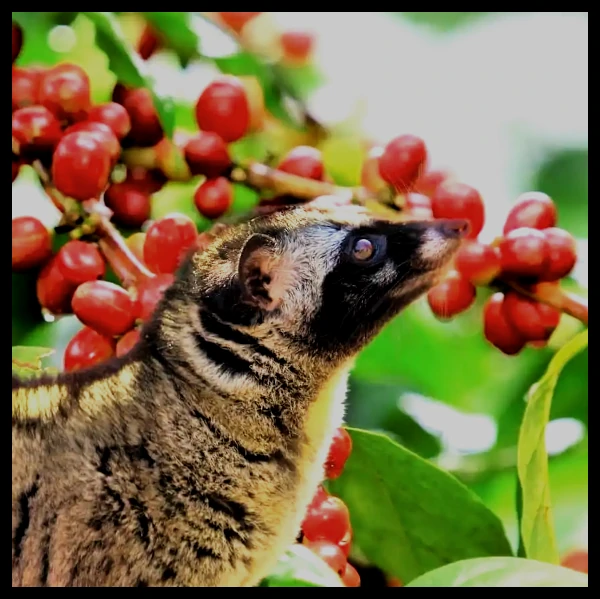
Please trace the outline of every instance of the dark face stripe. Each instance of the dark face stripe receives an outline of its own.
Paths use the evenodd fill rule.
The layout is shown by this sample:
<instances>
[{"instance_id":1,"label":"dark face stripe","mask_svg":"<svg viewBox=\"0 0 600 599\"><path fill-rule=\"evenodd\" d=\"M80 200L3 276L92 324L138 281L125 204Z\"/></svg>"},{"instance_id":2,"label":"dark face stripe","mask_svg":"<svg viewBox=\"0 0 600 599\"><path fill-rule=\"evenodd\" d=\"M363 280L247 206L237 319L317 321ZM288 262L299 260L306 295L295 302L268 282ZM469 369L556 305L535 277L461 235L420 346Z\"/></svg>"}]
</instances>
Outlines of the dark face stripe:
<instances>
[{"instance_id":1,"label":"dark face stripe","mask_svg":"<svg viewBox=\"0 0 600 599\"><path fill-rule=\"evenodd\" d=\"M23 492L18 498L19 510L19 515L20 519L14 535L13 543L14 547L14 557L19 558L21 554L23 542L30 524L30 502L36 495L39 489L37 479L27 491Z\"/></svg>"},{"instance_id":2,"label":"dark face stripe","mask_svg":"<svg viewBox=\"0 0 600 599\"><path fill-rule=\"evenodd\" d=\"M244 375L253 374L251 368L251 363L243 358L239 356L229 349L207 340L198 332L194 332L194 339L199 350L213 363L227 373L231 375Z\"/></svg>"}]
</instances>

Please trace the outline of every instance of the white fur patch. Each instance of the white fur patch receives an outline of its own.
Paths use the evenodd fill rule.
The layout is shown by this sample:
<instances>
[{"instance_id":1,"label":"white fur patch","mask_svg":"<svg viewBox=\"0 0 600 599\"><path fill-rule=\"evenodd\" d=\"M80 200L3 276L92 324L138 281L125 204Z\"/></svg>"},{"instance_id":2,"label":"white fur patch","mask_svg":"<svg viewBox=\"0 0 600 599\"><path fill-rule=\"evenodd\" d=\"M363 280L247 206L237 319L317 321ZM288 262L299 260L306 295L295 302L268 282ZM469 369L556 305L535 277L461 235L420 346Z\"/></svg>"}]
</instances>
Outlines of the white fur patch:
<instances>
[{"instance_id":1,"label":"white fur patch","mask_svg":"<svg viewBox=\"0 0 600 599\"><path fill-rule=\"evenodd\" d=\"M444 259L448 251L448 240L439 232L432 228L423 233L422 242L418 252L420 259L427 263L435 263Z\"/></svg>"}]
</instances>

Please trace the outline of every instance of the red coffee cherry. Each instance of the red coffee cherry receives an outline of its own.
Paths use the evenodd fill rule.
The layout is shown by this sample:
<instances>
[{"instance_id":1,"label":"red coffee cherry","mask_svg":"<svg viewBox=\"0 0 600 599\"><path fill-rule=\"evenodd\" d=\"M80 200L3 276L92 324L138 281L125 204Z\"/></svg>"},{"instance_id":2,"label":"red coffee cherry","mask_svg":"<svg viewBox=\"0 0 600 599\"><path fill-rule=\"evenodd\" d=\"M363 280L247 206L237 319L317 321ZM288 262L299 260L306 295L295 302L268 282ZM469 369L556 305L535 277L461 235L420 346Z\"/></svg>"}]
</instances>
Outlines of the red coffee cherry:
<instances>
[{"instance_id":1,"label":"red coffee cherry","mask_svg":"<svg viewBox=\"0 0 600 599\"><path fill-rule=\"evenodd\" d=\"M137 45L137 52L143 60L147 60L161 48L162 44L157 34L150 25L146 24L143 30Z\"/></svg>"},{"instance_id":2,"label":"red coffee cherry","mask_svg":"<svg viewBox=\"0 0 600 599\"><path fill-rule=\"evenodd\" d=\"M25 107L38 104L39 98L40 83L45 70L43 67L29 67L23 68L12 66L12 111Z\"/></svg>"},{"instance_id":3,"label":"red coffee cherry","mask_svg":"<svg viewBox=\"0 0 600 599\"><path fill-rule=\"evenodd\" d=\"M587 550L580 549L582 550L574 550L566 554L561 560L560 565L585 574L588 574L589 566L588 564L589 560L589 555Z\"/></svg>"},{"instance_id":4,"label":"red coffee cherry","mask_svg":"<svg viewBox=\"0 0 600 599\"><path fill-rule=\"evenodd\" d=\"M194 195L194 202L196 207L200 213L207 218L214 219L218 218L224 214L230 207L233 201L233 190L231 185L227 179L223 177L215 179L208 179L199 185Z\"/></svg>"},{"instance_id":5,"label":"red coffee cherry","mask_svg":"<svg viewBox=\"0 0 600 599\"><path fill-rule=\"evenodd\" d=\"M309 549L319 557L332 569L340 576L342 576L346 569L347 559L341 549L337 545L327 541L320 540L318 541L307 542L306 545Z\"/></svg>"},{"instance_id":6,"label":"red coffee cherry","mask_svg":"<svg viewBox=\"0 0 600 599\"><path fill-rule=\"evenodd\" d=\"M431 289L427 295L428 303L434 315L441 319L448 319L460 313L465 311L474 303L476 296L476 290L472 283L471 283L459 273L454 271L448 274L446 279Z\"/></svg>"},{"instance_id":7,"label":"red coffee cherry","mask_svg":"<svg viewBox=\"0 0 600 599\"><path fill-rule=\"evenodd\" d=\"M109 127L119 140L123 139L131 131L131 121L126 109L121 105L115 102L110 102L98 105L91 108L87 116L87 121L101 123Z\"/></svg>"},{"instance_id":8,"label":"red coffee cherry","mask_svg":"<svg viewBox=\"0 0 600 599\"><path fill-rule=\"evenodd\" d=\"M237 33L240 33L246 23L262 13L258 12L218 12L219 15L222 21Z\"/></svg>"},{"instance_id":9,"label":"red coffee cherry","mask_svg":"<svg viewBox=\"0 0 600 599\"><path fill-rule=\"evenodd\" d=\"M516 355L524 348L526 341L519 332L508 319L503 306L504 300L504 293L498 292L489 298L484 307L483 315L484 321L484 335L489 342L505 354L510 355Z\"/></svg>"},{"instance_id":10,"label":"red coffee cherry","mask_svg":"<svg viewBox=\"0 0 600 599\"><path fill-rule=\"evenodd\" d=\"M93 281L105 275L105 264L102 256L97 247L93 244L77 240L71 240L64 245L59 251L57 255L57 264L64 278L75 285L78 285L87 281Z\"/></svg>"},{"instance_id":11,"label":"red coffee cherry","mask_svg":"<svg viewBox=\"0 0 600 599\"><path fill-rule=\"evenodd\" d=\"M64 360L64 368L66 372L87 368L102 362L110 358L114 355L114 344L111 339L106 338L92 329L84 326L79 332L75 334L65 349Z\"/></svg>"},{"instance_id":12,"label":"red coffee cherry","mask_svg":"<svg viewBox=\"0 0 600 599\"><path fill-rule=\"evenodd\" d=\"M409 192L404 196L404 209L413 219L424 220L433 220L433 214L431 200L428 196L419 193Z\"/></svg>"},{"instance_id":13,"label":"red coffee cherry","mask_svg":"<svg viewBox=\"0 0 600 599\"><path fill-rule=\"evenodd\" d=\"M127 171L126 182L133 184L137 188L143 190L150 195L154 194L162 189L167 181L167 180L163 173L156 169L148 169L143 167L136 166L132 167L128 167Z\"/></svg>"},{"instance_id":14,"label":"red coffee cherry","mask_svg":"<svg viewBox=\"0 0 600 599\"><path fill-rule=\"evenodd\" d=\"M360 587L360 577L357 571L352 565L348 563L342 579L343 584L347 587Z\"/></svg>"},{"instance_id":15,"label":"red coffee cherry","mask_svg":"<svg viewBox=\"0 0 600 599\"><path fill-rule=\"evenodd\" d=\"M58 144L53 156L52 169L52 176L55 187L63 194L78 200L82 201L98 197L107 185L111 168L111 158L104 144L95 136L88 132L75 132L64 136Z\"/></svg>"},{"instance_id":16,"label":"red coffee cherry","mask_svg":"<svg viewBox=\"0 0 600 599\"><path fill-rule=\"evenodd\" d=\"M71 299L76 286L67 280L62 274L58 266L55 256L43 267L38 277L36 285L36 294L40 305L56 315L70 313L71 309Z\"/></svg>"},{"instance_id":17,"label":"red coffee cherry","mask_svg":"<svg viewBox=\"0 0 600 599\"><path fill-rule=\"evenodd\" d=\"M283 59L296 65L301 65L308 62L313 50L314 44L314 37L311 33L304 31L294 31L290 30L282 33L280 39L281 46L283 53Z\"/></svg>"},{"instance_id":18,"label":"red coffee cherry","mask_svg":"<svg viewBox=\"0 0 600 599\"><path fill-rule=\"evenodd\" d=\"M301 177L317 180L323 180L325 174L322 156L320 150L309 146L297 146L291 150L286 154L278 165L277 169L284 172Z\"/></svg>"},{"instance_id":19,"label":"red coffee cherry","mask_svg":"<svg viewBox=\"0 0 600 599\"><path fill-rule=\"evenodd\" d=\"M21 28L18 24L13 21L12 24L12 63L14 63L20 53L22 47L23 41L23 32Z\"/></svg>"},{"instance_id":20,"label":"red coffee cherry","mask_svg":"<svg viewBox=\"0 0 600 599\"><path fill-rule=\"evenodd\" d=\"M16 271L19 270L24 270L40 266L49 260L52 255L52 242L50 233L42 223L34 217L25 216L16 218L12 220L12 269Z\"/></svg>"},{"instance_id":21,"label":"red coffee cherry","mask_svg":"<svg viewBox=\"0 0 600 599\"><path fill-rule=\"evenodd\" d=\"M556 225L557 217L557 213L555 204L549 196L541 192L527 192L520 196L508 214L502 234L506 235L512 230L524 227L536 229L545 229Z\"/></svg>"},{"instance_id":22,"label":"red coffee cherry","mask_svg":"<svg viewBox=\"0 0 600 599\"><path fill-rule=\"evenodd\" d=\"M547 245L547 263L545 268L539 278L543 281L555 281L561 279L571 273L577 261L577 249L576 242L572 235L563 229L552 227L543 230L543 234Z\"/></svg>"},{"instance_id":23,"label":"red coffee cherry","mask_svg":"<svg viewBox=\"0 0 600 599\"><path fill-rule=\"evenodd\" d=\"M103 335L109 337L123 334L132 328L138 315L139 304L121 287L108 281L89 281L78 286L72 298L72 310L81 322Z\"/></svg>"},{"instance_id":24,"label":"red coffee cherry","mask_svg":"<svg viewBox=\"0 0 600 599\"><path fill-rule=\"evenodd\" d=\"M462 183L446 182L438 186L432 196L432 209L435 218L457 218L469 220L470 226L470 231L467 238L472 239L476 239L483 227L485 218L485 210L483 201L478 191L470 186Z\"/></svg>"},{"instance_id":25,"label":"red coffee cherry","mask_svg":"<svg viewBox=\"0 0 600 599\"><path fill-rule=\"evenodd\" d=\"M41 79L39 91L39 102L47 108L60 120L66 119L77 120L84 118L91 105L90 82L87 74L81 67L67 62L56 66L47 71Z\"/></svg>"},{"instance_id":26,"label":"red coffee cherry","mask_svg":"<svg viewBox=\"0 0 600 599\"><path fill-rule=\"evenodd\" d=\"M499 245L499 249L501 257L502 272L507 275L518 277L539 277L545 270L548 264L548 244L543 232L535 229L522 227L509 232L502 240Z\"/></svg>"},{"instance_id":27,"label":"red coffee cherry","mask_svg":"<svg viewBox=\"0 0 600 599\"><path fill-rule=\"evenodd\" d=\"M325 540L335 544L339 543L347 533L350 528L350 521L348 509L346 506L339 498L330 496L323 501L316 507L309 508L302 524L302 530L305 538L309 541Z\"/></svg>"},{"instance_id":28,"label":"red coffee cherry","mask_svg":"<svg viewBox=\"0 0 600 599\"><path fill-rule=\"evenodd\" d=\"M42 106L29 106L16 110L12 115L12 140L13 152L20 155L29 154L34 156L42 152L53 150L63 135L59 122L49 110Z\"/></svg>"},{"instance_id":29,"label":"red coffee cherry","mask_svg":"<svg viewBox=\"0 0 600 599\"><path fill-rule=\"evenodd\" d=\"M231 161L226 144L220 136L216 133L208 131L201 131L189 139L185 145L185 159L193 175L203 175L209 178L215 178L223 174L231 165Z\"/></svg>"},{"instance_id":30,"label":"red coffee cherry","mask_svg":"<svg viewBox=\"0 0 600 599\"><path fill-rule=\"evenodd\" d=\"M379 171L382 178L402 193L410 190L423 171L427 158L427 150L424 141L419 137L412 135L402 135L393 139L385 146L384 151L379 160Z\"/></svg>"},{"instance_id":31,"label":"red coffee cherry","mask_svg":"<svg viewBox=\"0 0 600 599\"><path fill-rule=\"evenodd\" d=\"M329 452L325 464L325 474L328 479L334 479L340 476L344 468L346 462L349 457L352 450L352 439L347 431L343 428L337 428L334 434Z\"/></svg>"},{"instance_id":32,"label":"red coffee cherry","mask_svg":"<svg viewBox=\"0 0 600 599\"><path fill-rule=\"evenodd\" d=\"M384 189L389 186L379 173L379 160L384 151L384 148L379 146L374 146L369 151L363 163L361 173L361 185L370 191L376 193Z\"/></svg>"},{"instance_id":33,"label":"red coffee cherry","mask_svg":"<svg viewBox=\"0 0 600 599\"><path fill-rule=\"evenodd\" d=\"M144 188L127 181L124 182L110 185L105 192L104 199L106 206L113 211L113 217L116 222L127 227L138 228L150 218L151 204L150 196Z\"/></svg>"},{"instance_id":34,"label":"red coffee cherry","mask_svg":"<svg viewBox=\"0 0 600 599\"><path fill-rule=\"evenodd\" d=\"M98 122L84 121L75 124L69 127L65 130L64 135L76 132L85 132L90 134L96 138L103 146L109 155L113 166L118 160L121 153L121 146L116 136L113 132L111 128L104 124Z\"/></svg>"},{"instance_id":35,"label":"red coffee cherry","mask_svg":"<svg viewBox=\"0 0 600 599\"><path fill-rule=\"evenodd\" d=\"M526 341L547 341L558 325L560 320L561 315L559 311L549 306L540 303L515 292L509 292L504 295L503 308L506 318Z\"/></svg>"},{"instance_id":36,"label":"red coffee cherry","mask_svg":"<svg viewBox=\"0 0 600 599\"><path fill-rule=\"evenodd\" d=\"M338 546L344 554L347 559L350 553L352 538L352 529L350 528L342 540L338 542Z\"/></svg>"},{"instance_id":37,"label":"red coffee cherry","mask_svg":"<svg viewBox=\"0 0 600 599\"><path fill-rule=\"evenodd\" d=\"M130 89L117 85L113 93L113 101L123 105L129 116L131 124L131 128L129 134L122 140L130 146L143 147L155 146L163 137L164 133L154 105L152 96L149 90L145 88Z\"/></svg>"},{"instance_id":38,"label":"red coffee cherry","mask_svg":"<svg viewBox=\"0 0 600 599\"><path fill-rule=\"evenodd\" d=\"M137 300L139 303L139 318L143 321L148 320L152 315L158 303L166 290L174 281L174 275L166 273L159 274L152 278L147 279L137 285Z\"/></svg>"},{"instance_id":39,"label":"red coffee cherry","mask_svg":"<svg viewBox=\"0 0 600 599\"><path fill-rule=\"evenodd\" d=\"M140 338L140 329L132 329L123 335L116 345L116 354L118 358L130 352L133 348L138 342Z\"/></svg>"},{"instance_id":40,"label":"red coffee cherry","mask_svg":"<svg viewBox=\"0 0 600 599\"><path fill-rule=\"evenodd\" d=\"M174 273L187 253L194 247L198 233L194 222L186 215L174 213L153 222L146 232L146 238L144 246L144 260L149 269L157 273Z\"/></svg>"},{"instance_id":41,"label":"red coffee cherry","mask_svg":"<svg viewBox=\"0 0 600 599\"><path fill-rule=\"evenodd\" d=\"M501 259L499 250L495 247L475 241L464 242L460 248L455 259L455 267L461 275L475 285L482 286L487 285L499 275L501 270Z\"/></svg>"},{"instance_id":42,"label":"red coffee cherry","mask_svg":"<svg viewBox=\"0 0 600 599\"><path fill-rule=\"evenodd\" d=\"M452 173L450 171L443 169L427 169L420 176L415 183L414 187L414 191L427 196L431 198L435 192L438 186L447 181L449 182L453 177Z\"/></svg>"},{"instance_id":43,"label":"red coffee cherry","mask_svg":"<svg viewBox=\"0 0 600 599\"><path fill-rule=\"evenodd\" d=\"M250 121L250 107L244 86L236 77L226 75L217 78L208 85L198 98L195 109L196 119L200 130L216 132L226 142L232 142L242 138L249 129Z\"/></svg>"}]
</instances>

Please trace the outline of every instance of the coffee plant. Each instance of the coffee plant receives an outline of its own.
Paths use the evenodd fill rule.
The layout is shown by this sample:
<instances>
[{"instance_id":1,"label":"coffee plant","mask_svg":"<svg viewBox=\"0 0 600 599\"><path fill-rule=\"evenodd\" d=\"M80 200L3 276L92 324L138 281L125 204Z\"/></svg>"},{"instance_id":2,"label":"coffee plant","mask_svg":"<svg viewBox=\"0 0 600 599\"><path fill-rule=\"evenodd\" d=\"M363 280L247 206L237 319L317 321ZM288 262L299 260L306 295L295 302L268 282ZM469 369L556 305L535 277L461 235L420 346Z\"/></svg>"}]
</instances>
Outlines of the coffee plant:
<instances>
[{"instance_id":1,"label":"coffee plant","mask_svg":"<svg viewBox=\"0 0 600 599\"><path fill-rule=\"evenodd\" d=\"M233 223L298 203L315 210L340 209L353 204L393 221L459 218L469 221L470 231L445 279L430 291L424 303L437 319L479 318L480 351L501 370L507 363L496 355L526 354L530 363L542 364L534 354L553 356L543 364L544 375L531 387L518 429L510 468L517 481L518 550L510 544L503 522L478 494L466 474L446 471L418 441L434 438L412 420L413 434L388 434L391 424L337 430L325 467L326 480L308 508L297 543L283 557L263 586L361 586L405 586L587 586L587 558L587 551L559 555L550 500L548 458L543 438L562 367L587 347L588 301L570 291L569 277L578 259L575 238L561 226L560 212L552 198L541 190L520 194L490 244L478 238L486 220L485 200L477 189L431 162L426 140L409 131L392 132L388 140L359 139L360 175L353 185L341 184L336 163L328 144L337 135L309 113L304 98L318 79L318 66L313 62L314 36L307 32L279 30L266 12L191 13L12 13L12 181L28 177L60 212L60 222L51 229L34 214L12 219L13 345L15 337L15 292L26 290L25 308L52 328L71 315L78 323L61 355L64 372L86 368L129 352L185 256L192 249L202 250ZM154 82L148 62L161 55L168 55L184 68L194 62L213 66L215 74L191 105L168 95ZM39 33L65 27L94 32L90 44L112 81L103 91L94 79L96 71L40 47ZM32 377L45 368L42 359L52 352L33 336L13 348L13 372ZM226 53L210 49L213 35L228 37L232 50ZM389 370L375 365L367 379L385 378ZM411 330L397 352L411 352ZM459 338L452 349L461 352ZM432 369L431 377L446 377Z\"/></svg>"}]
</instances>

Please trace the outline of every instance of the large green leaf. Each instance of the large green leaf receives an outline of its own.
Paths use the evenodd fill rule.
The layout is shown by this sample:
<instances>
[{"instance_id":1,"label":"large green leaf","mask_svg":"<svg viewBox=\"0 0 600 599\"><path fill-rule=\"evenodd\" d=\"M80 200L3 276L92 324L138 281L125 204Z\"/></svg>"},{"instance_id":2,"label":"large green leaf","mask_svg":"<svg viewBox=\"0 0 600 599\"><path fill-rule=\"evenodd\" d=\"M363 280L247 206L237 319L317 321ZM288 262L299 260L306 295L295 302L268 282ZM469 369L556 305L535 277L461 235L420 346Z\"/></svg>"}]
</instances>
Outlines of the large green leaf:
<instances>
[{"instance_id":1,"label":"large green leaf","mask_svg":"<svg viewBox=\"0 0 600 599\"><path fill-rule=\"evenodd\" d=\"M402 447L383 435L349 428L353 443L353 451L340 478L329 483L332 492L343 499L349 508L356 543L368 560L385 571L407 582L428 571L454 561L475 557L510 555L511 549L500 520L465 486L449 474Z\"/></svg>"},{"instance_id":2,"label":"large green leaf","mask_svg":"<svg viewBox=\"0 0 600 599\"><path fill-rule=\"evenodd\" d=\"M200 37L193 27L192 22L193 16L188 12L145 12L141 13L167 43L168 47L174 51L180 60L181 63L184 68L191 59L200 56Z\"/></svg>"},{"instance_id":3,"label":"large green leaf","mask_svg":"<svg viewBox=\"0 0 600 599\"><path fill-rule=\"evenodd\" d=\"M558 563L559 559L554 530L554 525L551 508L548 467L548 460L545 443L545 429L548 422L553 393L562 370L569 360L588 346L588 333L586 329L561 348L552 359L546 373L530 390L519 436L517 465L522 501L522 515L520 523L520 532L525 552L527 557L551 563Z\"/></svg>"},{"instance_id":4,"label":"large green leaf","mask_svg":"<svg viewBox=\"0 0 600 599\"><path fill-rule=\"evenodd\" d=\"M56 369L44 367L43 360L54 353L53 349L43 347L23 346L14 346L12 349L12 374L22 378L27 378L34 377L40 374L43 370L48 371L56 372Z\"/></svg>"},{"instance_id":5,"label":"large green leaf","mask_svg":"<svg viewBox=\"0 0 600 599\"><path fill-rule=\"evenodd\" d=\"M588 587L588 576L569 569L533 560L511 557L492 557L463 560L431 571L406 585L408 587L480 587L484 588L495 587Z\"/></svg>"},{"instance_id":6,"label":"large green leaf","mask_svg":"<svg viewBox=\"0 0 600 599\"><path fill-rule=\"evenodd\" d=\"M96 41L98 45L107 55L110 69L116 76L119 82L135 87L144 87L150 91L165 134L170 138L173 134L175 122L175 110L174 103L171 97L158 91L154 81L150 75L144 62L127 41L116 18L109 12L83 12L85 16L93 22L96 28Z\"/></svg>"},{"instance_id":7,"label":"large green leaf","mask_svg":"<svg viewBox=\"0 0 600 599\"><path fill-rule=\"evenodd\" d=\"M292 546L279 560L272 573L261 582L260 586L269 587L343 587L341 580L334 571L317 556L305 546L296 544Z\"/></svg>"}]
</instances>

